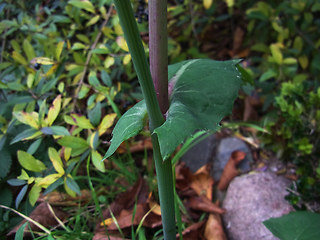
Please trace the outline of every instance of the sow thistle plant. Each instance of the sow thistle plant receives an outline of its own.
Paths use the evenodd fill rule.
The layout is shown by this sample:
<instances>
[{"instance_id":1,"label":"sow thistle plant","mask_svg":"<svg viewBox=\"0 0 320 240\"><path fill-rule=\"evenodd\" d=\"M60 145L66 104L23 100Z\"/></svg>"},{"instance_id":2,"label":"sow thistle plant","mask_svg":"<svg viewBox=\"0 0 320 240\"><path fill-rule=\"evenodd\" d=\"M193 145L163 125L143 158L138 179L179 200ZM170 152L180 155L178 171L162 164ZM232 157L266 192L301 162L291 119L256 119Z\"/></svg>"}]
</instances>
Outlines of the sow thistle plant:
<instances>
[{"instance_id":1,"label":"sow thistle plant","mask_svg":"<svg viewBox=\"0 0 320 240\"><path fill-rule=\"evenodd\" d=\"M174 192L174 184L170 156L176 148L180 144L197 130L202 129L215 131L219 129L219 123L224 116L230 113L241 83L241 77L237 67L239 60L234 60L222 62L206 59L196 59L184 61L167 67L167 44L166 13L167 1L149 0L149 28L150 68L146 59L130 0L114 0L115 5L134 66L140 83L144 98L121 117L114 128L111 144L105 156L106 159L113 154L123 141L138 134L143 128L144 119L148 116L153 148L153 156L155 162L164 235L164 239L176 239Z\"/></svg>"}]
</instances>

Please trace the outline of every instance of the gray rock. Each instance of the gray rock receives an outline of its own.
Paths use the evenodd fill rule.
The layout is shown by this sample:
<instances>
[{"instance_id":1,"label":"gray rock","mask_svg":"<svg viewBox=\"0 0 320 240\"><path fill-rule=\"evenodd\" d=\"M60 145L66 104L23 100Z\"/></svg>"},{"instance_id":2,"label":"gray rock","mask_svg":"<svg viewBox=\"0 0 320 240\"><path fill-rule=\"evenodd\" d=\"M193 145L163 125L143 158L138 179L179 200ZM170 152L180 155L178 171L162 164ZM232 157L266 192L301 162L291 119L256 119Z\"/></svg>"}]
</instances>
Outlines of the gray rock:
<instances>
[{"instance_id":1,"label":"gray rock","mask_svg":"<svg viewBox=\"0 0 320 240\"><path fill-rule=\"evenodd\" d=\"M252 161L252 157L251 152L247 145L241 140L235 137L229 137L221 140L219 146L218 146L215 160L213 162L213 168L211 172L212 176L216 182L220 179L220 178L225 166L227 163L232 153L233 152L238 150L246 153L246 155L245 159L241 161L241 162L238 166L242 172L246 172L250 170L250 164Z\"/></svg>"},{"instance_id":2,"label":"gray rock","mask_svg":"<svg viewBox=\"0 0 320 240\"><path fill-rule=\"evenodd\" d=\"M211 161L215 153L216 148L217 144L216 136L214 135L210 135L210 136L206 138L194 146L182 156L181 160L186 163L186 167L187 165L191 171L194 172L198 170L201 167Z\"/></svg>"},{"instance_id":3,"label":"gray rock","mask_svg":"<svg viewBox=\"0 0 320 240\"><path fill-rule=\"evenodd\" d=\"M286 189L291 182L286 179L269 172L263 172L261 173L249 174L237 177L231 182L227 191L223 206L228 211L223 215L223 219L226 230L230 240L274 240L279 238L274 237L270 231L264 226L262 222L272 217L279 217L292 211L292 208L284 198L287 193Z\"/></svg>"}]
</instances>

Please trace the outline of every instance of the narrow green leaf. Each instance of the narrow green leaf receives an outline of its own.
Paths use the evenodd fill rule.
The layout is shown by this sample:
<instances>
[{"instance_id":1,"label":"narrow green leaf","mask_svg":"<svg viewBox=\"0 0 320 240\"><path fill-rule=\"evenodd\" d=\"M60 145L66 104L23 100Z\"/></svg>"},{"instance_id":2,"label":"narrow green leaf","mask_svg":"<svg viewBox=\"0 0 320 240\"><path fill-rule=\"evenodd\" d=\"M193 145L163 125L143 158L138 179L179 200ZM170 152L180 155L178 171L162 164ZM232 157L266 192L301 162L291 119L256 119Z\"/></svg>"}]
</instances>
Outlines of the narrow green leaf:
<instances>
[{"instance_id":1,"label":"narrow green leaf","mask_svg":"<svg viewBox=\"0 0 320 240\"><path fill-rule=\"evenodd\" d=\"M131 137L135 136L143 129L144 125L144 121L147 115L147 111L145 102L146 101L142 100L127 111L119 120L114 128L113 133L112 131L113 136L111 140L111 144L107 152L104 157L104 159L109 157L113 154L123 141L127 140Z\"/></svg>"},{"instance_id":2,"label":"narrow green leaf","mask_svg":"<svg viewBox=\"0 0 320 240\"><path fill-rule=\"evenodd\" d=\"M26 222L22 225L20 226L15 235L15 239L13 240L23 240L24 235L24 231L28 223L29 222Z\"/></svg>"},{"instance_id":3,"label":"narrow green leaf","mask_svg":"<svg viewBox=\"0 0 320 240\"><path fill-rule=\"evenodd\" d=\"M26 55L27 55L28 61L30 61L34 58L36 57L33 46L30 43L27 39L24 39L23 44L23 49Z\"/></svg>"},{"instance_id":4,"label":"narrow green leaf","mask_svg":"<svg viewBox=\"0 0 320 240\"><path fill-rule=\"evenodd\" d=\"M64 127L60 126L52 126L50 127L45 127L41 129L41 132L45 133L43 134L51 135L68 136L70 136L70 134L68 130Z\"/></svg>"},{"instance_id":5,"label":"narrow green leaf","mask_svg":"<svg viewBox=\"0 0 320 240\"><path fill-rule=\"evenodd\" d=\"M22 167L30 171L36 172L40 172L46 169L47 167L40 161L35 158L30 154L21 150L19 150L17 154L18 156L18 160Z\"/></svg>"},{"instance_id":6,"label":"narrow green leaf","mask_svg":"<svg viewBox=\"0 0 320 240\"><path fill-rule=\"evenodd\" d=\"M64 41L60 41L57 46L56 50L56 54L55 54L57 61L60 61L60 57L63 49L64 43Z\"/></svg>"},{"instance_id":7,"label":"narrow green leaf","mask_svg":"<svg viewBox=\"0 0 320 240\"><path fill-rule=\"evenodd\" d=\"M97 102L94 108L88 112L88 115L89 119L93 126L97 126L100 122L101 118L101 106L100 102Z\"/></svg>"},{"instance_id":8,"label":"narrow green leaf","mask_svg":"<svg viewBox=\"0 0 320 240\"><path fill-rule=\"evenodd\" d=\"M282 240L316 240L320 239L320 214L310 212L306 211L299 211L297 212L292 212L279 218L271 218L263 222L264 225L277 237Z\"/></svg>"},{"instance_id":9,"label":"narrow green leaf","mask_svg":"<svg viewBox=\"0 0 320 240\"><path fill-rule=\"evenodd\" d=\"M7 181L8 184L12 186L21 186L27 183L25 180L15 179L11 179Z\"/></svg>"},{"instance_id":10,"label":"narrow green leaf","mask_svg":"<svg viewBox=\"0 0 320 240\"><path fill-rule=\"evenodd\" d=\"M41 187L37 186L39 185L34 184L31 189L29 193L29 201L32 207L33 206L34 206L40 195L41 189Z\"/></svg>"},{"instance_id":11,"label":"narrow green leaf","mask_svg":"<svg viewBox=\"0 0 320 240\"><path fill-rule=\"evenodd\" d=\"M5 148L0 151L0 179L3 178L5 178L9 172L10 169L12 164L12 159L10 154Z\"/></svg>"},{"instance_id":12,"label":"narrow green leaf","mask_svg":"<svg viewBox=\"0 0 320 240\"><path fill-rule=\"evenodd\" d=\"M35 153L41 144L42 142L42 138L40 138L38 139L31 144L28 149L27 152L28 153L32 155Z\"/></svg>"},{"instance_id":13,"label":"narrow green leaf","mask_svg":"<svg viewBox=\"0 0 320 240\"><path fill-rule=\"evenodd\" d=\"M68 177L67 176L66 182L67 186L73 191L77 193L79 195L81 195L80 189L78 185L72 178Z\"/></svg>"},{"instance_id":14,"label":"narrow green leaf","mask_svg":"<svg viewBox=\"0 0 320 240\"><path fill-rule=\"evenodd\" d=\"M63 180L62 176L61 178L58 179L53 183L49 186L48 187L44 192L43 194L45 195L51 192L64 183Z\"/></svg>"},{"instance_id":15,"label":"narrow green leaf","mask_svg":"<svg viewBox=\"0 0 320 240\"><path fill-rule=\"evenodd\" d=\"M223 117L230 113L233 107L233 103L237 96L241 81L241 76L236 66L239 60L227 61L217 61L206 59L199 59L197 60L190 60L170 66L169 67L169 77L171 77L169 84L170 105L165 123L153 131L158 137L160 146L161 154L164 159L168 158L178 145L197 130L211 130L215 131L219 129L219 124Z\"/></svg>"},{"instance_id":16,"label":"narrow green leaf","mask_svg":"<svg viewBox=\"0 0 320 240\"><path fill-rule=\"evenodd\" d=\"M16 199L15 204L16 208L18 208L20 204L20 203L24 197L27 191L28 187L28 185L25 185L21 190L18 195Z\"/></svg>"}]
</instances>

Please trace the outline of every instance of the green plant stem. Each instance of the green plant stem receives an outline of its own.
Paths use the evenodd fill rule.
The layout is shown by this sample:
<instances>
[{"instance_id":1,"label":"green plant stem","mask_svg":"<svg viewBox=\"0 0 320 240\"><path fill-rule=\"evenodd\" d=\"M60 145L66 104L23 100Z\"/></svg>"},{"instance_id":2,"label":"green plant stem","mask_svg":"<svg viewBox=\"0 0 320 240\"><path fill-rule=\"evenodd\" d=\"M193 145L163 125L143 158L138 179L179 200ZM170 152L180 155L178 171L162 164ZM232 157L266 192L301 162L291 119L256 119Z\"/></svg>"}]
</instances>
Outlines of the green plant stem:
<instances>
[{"instance_id":1,"label":"green plant stem","mask_svg":"<svg viewBox=\"0 0 320 240\"><path fill-rule=\"evenodd\" d=\"M160 151L159 143L156 135L152 134L154 129L163 124L165 120L160 109L147 60L132 9L130 0L114 0L115 4L122 28L124 32L125 39L126 39L133 62L142 90L145 99L150 122L150 129L152 136L153 152L157 175L158 182L159 196L161 209L164 238L166 240L171 240L176 239L175 234L174 193L173 188L172 166L171 161L163 161Z\"/></svg>"}]
</instances>

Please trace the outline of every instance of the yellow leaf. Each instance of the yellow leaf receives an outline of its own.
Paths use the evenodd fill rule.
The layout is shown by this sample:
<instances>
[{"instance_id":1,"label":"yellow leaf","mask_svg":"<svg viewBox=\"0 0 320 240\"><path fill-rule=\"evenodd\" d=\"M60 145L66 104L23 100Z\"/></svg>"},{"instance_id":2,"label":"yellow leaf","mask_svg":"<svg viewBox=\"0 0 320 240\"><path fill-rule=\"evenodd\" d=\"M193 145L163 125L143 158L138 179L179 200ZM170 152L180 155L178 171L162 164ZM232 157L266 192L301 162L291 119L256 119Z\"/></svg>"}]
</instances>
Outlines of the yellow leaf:
<instances>
[{"instance_id":1,"label":"yellow leaf","mask_svg":"<svg viewBox=\"0 0 320 240\"><path fill-rule=\"evenodd\" d=\"M203 0L203 6L206 8L204 9L208 9L212 6L213 0Z\"/></svg>"},{"instance_id":2,"label":"yellow leaf","mask_svg":"<svg viewBox=\"0 0 320 240\"><path fill-rule=\"evenodd\" d=\"M32 128L39 129L38 114L39 113L33 112L29 113L21 111L22 112L13 112L13 114L17 120L23 123L32 127Z\"/></svg>"},{"instance_id":3,"label":"yellow leaf","mask_svg":"<svg viewBox=\"0 0 320 240\"><path fill-rule=\"evenodd\" d=\"M308 67L309 61L307 56L305 55L301 56L298 58L298 60L299 62L302 68L302 69L306 69Z\"/></svg>"},{"instance_id":4,"label":"yellow leaf","mask_svg":"<svg viewBox=\"0 0 320 240\"><path fill-rule=\"evenodd\" d=\"M63 166L63 164L58 152L53 148L51 146L48 150L49 157L56 171L61 175L63 175L65 172Z\"/></svg>"},{"instance_id":5,"label":"yellow leaf","mask_svg":"<svg viewBox=\"0 0 320 240\"><path fill-rule=\"evenodd\" d=\"M271 44L270 48L272 56L275 62L280 65L283 63L283 58L280 48L278 44Z\"/></svg>"},{"instance_id":6,"label":"yellow leaf","mask_svg":"<svg viewBox=\"0 0 320 240\"><path fill-rule=\"evenodd\" d=\"M32 88L33 83L35 78L34 74L30 73L29 73L27 77L27 86L29 89Z\"/></svg>"},{"instance_id":7,"label":"yellow leaf","mask_svg":"<svg viewBox=\"0 0 320 240\"><path fill-rule=\"evenodd\" d=\"M99 133L97 132L95 132L91 134L89 138L89 144L92 149L95 149L94 142L96 135L97 134Z\"/></svg>"},{"instance_id":8,"label":"yellow leaf","mask_svg":"<svg viewBox=\"0 0 320 240\"><path fill-rule=\"evenodd\" d=\"M227 4L228 7L233 7L234 5L234 0L225 0Z\"/></svg>"},{"instance_id":9,"label":"yellow leaf","mask_svg":"<svg viewBox=\"0 0 320 240\"><path fill-rule=\"evenodd\" d=\"M60 58L63 48L65 42L64 41L60 41L57 46L56 52L55 56L56 55L57 62L58 61L60 61Z\"/></svg>"},{"instance_id":10,"label":"yellow leaf","mask_svg":"<svg viewBox=\"0 0 320 240\"><path fill-rule=\"evenodd\" d=\"M71 117L74 123L74 125L76 125L84 129L93 129L94 127L91 123L89 119L88 119L84 116L79 116L76 114L71 114Z\"/></svg>"},{"instance_id":11,"label":"yellow leaf","mask_svg":"<svg viewBox=\"0 0 320 240\"><path fill-rule=\"evenodd\" d=\"M48 126L51 126L59 114L61 107L61 95L58 95L53 102L53 103L48 112L47 119L46 117L46 122Z\"/></svg>"},{"instance_id":12,"label":"yellow leaf","mask_svg":"<svg viewBox=\"0 0 320 240\"><path fill-rule=\"evenodd\" d=\"M124 58L123 59L123 64L126 65L129 63L130 63L131 59L131 55L130 54L126 54Z\"/></svg>"},{"instance_id":13,"label":"yellow leaf","mask_svg":"<svg viewBox=\"0 0 320 240\"><path fill-rule=\"evenodd\" d=\"M100 17L101 16L97 15L96 16L92 18L87 22L86 27L93 25L99 21Z\"/></svg>"},{"instance_id":14,"label":"yellow leaf","mask_svg":"<svg viewBox=\"0 0 320 240\"><path fill-rule=\"evenodd\" d=\"M35 57L37 58L33 58L31 61L32 64L39 63L37 64L46 65L51 65L55 63L54 61L49 58L45 57Z\"/></svg>"},{"instance_id":15,"label":"yellow leaf","mask_svg":"<svg viewBox=\"0 0 320 240\"><path fill-rule=\"evenodd\" d=\"M17 179L22 180L28 180L29 178L28 174L27 173L24 169L21 169L21 175L17 177Z\"/></svg>"},{"instance_id":16,"label":"yellow leaf","mask_svg":"<svg viewBox=\"0 0 320 240\"><path fill-rule=\"evenodd\" d=\"M104 226L104 225L108 226L112 224L114 222L112 218L109 218L105 219L102 223L101 221L100 226Z\"/></svg>"},{"instance_id":17,"label":"yellow leaf","mask_svg":"<svg viewBox=\"0 0 320 240\"><path fill-rule=\"evenodd\" d=\"M128 46L125 39L123 38L125 37L120 36L118 37L117 37L116 41L119 47L123 50L127 52L129 52Z\"/></svg>"},{"instance_id":18,"label":"yellow leaf","mask_svg":"<svg viewBox=\"0 0 320 240\"><path fill-rule=\"evenodd\" d=\"M54 173L56 174L51 174L45 177L38 182L36 183L40 186L44 188L46 188L53 183L62 176L60 175L62 174Z\"/></svg>"},{"instance_id":19,"label":"yellow leaf","mask_svg":"<svg viewBox=\"0 0 320 240\"><path fill-rule=\"evenodd\" d=\"M118 24L114 26L114 29L117 36L123 35L122 27L121 26L119 22Z\"/></svg>"},{"instance_id":20,"label":"yellow leaf","mask_svg":"<svg viewBox=\"0 0 320 240\"><path fill-rule=\"evenodd\" d=\"M47 77L51 76L54 72L55 74L56 69L58 68L58 64L54 64L48 71L49 72L45 72L47 73L43 76Z\"/></svg>"},{"instance_id":21,"label":"yellow leaf","mask_svg":"<svg viewBox=\"0 0 320 240\"><path fill-rule=\"evenodd\" d=\"M103 157L96 151L93 150L92 153L92 162L93 164L99 171L104 172L105 172L105 168L104 161L102 161Z\"/></svg>"},{"instance_id":22,"label":"yellow leaf","mask_svg":"<svg viewBox=\"0 0 320 240\"><path fill-rule=\"evenodd\" d=\"M109 67L113 65L115 61L114 58L115 57L108 56L104 62L104 67L108 69Z\"/></svg>"},{"instance_id":23,"label":"yellow leaf","mask_svg":"<svg viewBox=\"0 0 320 240\"><path fill-rule=\"evenodd\" d=\"M65 146L64 153L64 157L65 161L68 161L70 158L72 150L72 148L66 147Z\"/></svg>"},{"instance_id":24,"label":"yellow leaf","mask_svg":"<svg viewBox=\"0 0 320 240\"><path fill-rule=\"evenodd\" d=\"M100 124L98 128L99 133L99 137L100 136L106 132L106 130L110 128L113 124L114 120L116 117L117 116L116 113L111 113L113 114L109 114L104 117Z\"/></svg>"}]
</instances>

